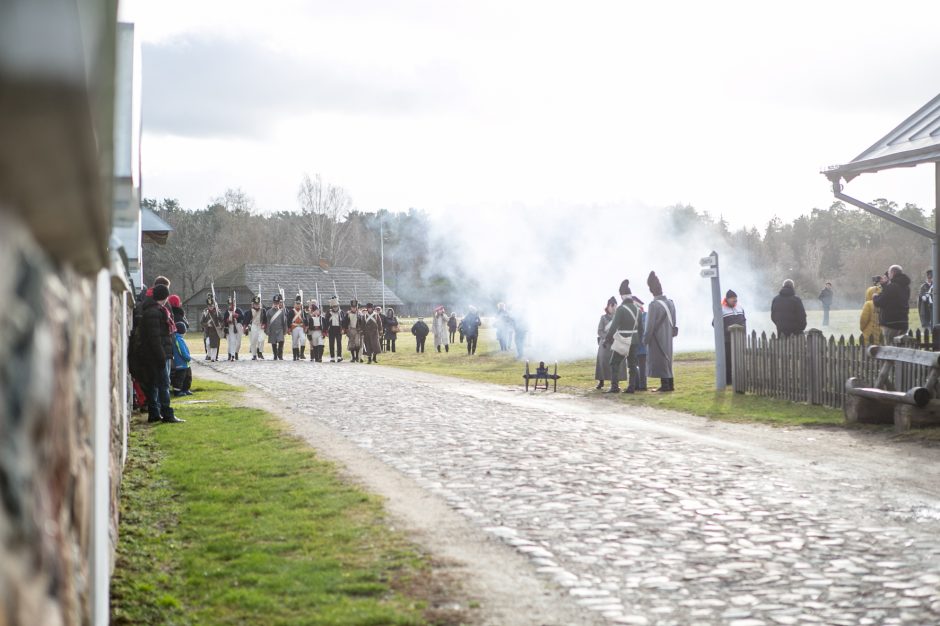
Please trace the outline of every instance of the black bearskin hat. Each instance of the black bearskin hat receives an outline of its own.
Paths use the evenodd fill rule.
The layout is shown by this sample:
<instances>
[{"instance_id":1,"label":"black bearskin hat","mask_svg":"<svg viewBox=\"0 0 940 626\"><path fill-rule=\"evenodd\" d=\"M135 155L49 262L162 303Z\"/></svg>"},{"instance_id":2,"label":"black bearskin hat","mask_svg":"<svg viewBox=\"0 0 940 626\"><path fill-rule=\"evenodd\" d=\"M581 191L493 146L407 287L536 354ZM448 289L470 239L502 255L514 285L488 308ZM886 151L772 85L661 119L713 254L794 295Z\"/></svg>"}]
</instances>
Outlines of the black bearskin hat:
<instances>
[{"instance_id":1,"label":"black bearskin hat","mask_svg":"<svg viewBox=\"0 0 940 626\"><path fill-rule=\"evenodd\" d=\"M350 307L358 308L358 302L356 299L352 299L350 303Z\"/></svg>"},{"instance_id":2,"label":"black bearskin hat","mask_svg":"<svg viewBox=\"0 0 940 626\"><path fill-rule=\"evenodd\" d=\"M647 284L653 296L660 296L664 293L659 279L656 275L654 271L651 271L647 280Z\"/></svg>"},{"instance_id":3,"label":"black bearskin hat","mask_svg":"<svg viewBox=\"0 0 940 626\"><path fill-rule=\"evenodd\" d=\"M624 295L632 294L630 287L630 283L629 279L625 279L620 283L619 294Z\"/></svg>"}]
</instances>

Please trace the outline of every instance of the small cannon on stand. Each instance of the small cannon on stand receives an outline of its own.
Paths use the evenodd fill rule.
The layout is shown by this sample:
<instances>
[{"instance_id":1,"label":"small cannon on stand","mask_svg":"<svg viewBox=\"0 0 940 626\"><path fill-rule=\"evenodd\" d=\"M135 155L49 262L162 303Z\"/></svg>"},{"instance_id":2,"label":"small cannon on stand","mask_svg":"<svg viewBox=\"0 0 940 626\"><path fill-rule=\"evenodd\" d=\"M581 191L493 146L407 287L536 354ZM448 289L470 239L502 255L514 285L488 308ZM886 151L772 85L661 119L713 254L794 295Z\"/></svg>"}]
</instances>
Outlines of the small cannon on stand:
<instances>
[{"instance_id":1,"label":"small cannon on stand","mask_svg":"<svg viewBox=\"0 0 940 626\"><path fill-rule=\"evenodd\" d=\"M553 381L553 392L557 392L557 380L561 377L558 373L558 366L556 361L553 373L549 373L548 368L543 361L540 362L534 374L530 371L529 361L527 359L525 371L523 375L525 382L525 390L529 391L529 384L530 380L534 381L533 391L541 389L547 391L549 386L549 380Z\"/></svg>"}]
</instances>

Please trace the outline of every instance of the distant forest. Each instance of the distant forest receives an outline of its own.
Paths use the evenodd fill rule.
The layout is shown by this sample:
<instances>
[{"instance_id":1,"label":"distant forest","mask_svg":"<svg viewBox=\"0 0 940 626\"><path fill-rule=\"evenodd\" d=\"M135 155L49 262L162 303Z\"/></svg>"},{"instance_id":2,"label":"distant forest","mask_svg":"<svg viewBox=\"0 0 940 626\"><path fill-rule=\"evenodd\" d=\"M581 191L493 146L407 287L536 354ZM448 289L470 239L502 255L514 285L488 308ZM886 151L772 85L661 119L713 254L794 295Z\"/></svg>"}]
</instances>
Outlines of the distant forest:
<instances>
[{"instance_id":1,"label":"distant forest","mask_svg":"<svg viewBox=\"0 0 940 626\"><path fill-rule=\"evenodd\" d=\"M249 196L241 190L228 190L203 209L186 209L173 199L146 199L142 202L175 228L165 246L148 245L144 253L145 282L149 284L156 275L164 274L174 279L174 288L184 299L208 283L245 263L316 264L322 260L333 266L350 266L380 277L380 232L384 237L386 283L406 302L450 302L459 287L463 294L474 290L472 272L459 267L459 259L449 258L441 242L431 241L428 215L423 211L365 213L354 209L347 191L316 178L305 177L298 194L300 209L261 214ZM738 260L747 262L771 292L786 278L793 278L801 295L813 301L826 280L834 282L838 305L858 307L873 275L882 273L893 263L901 264L917 286L930 263L930 241L858 209L836 202L826 209L816 209L788 223L774 217L762 230L754 227L731 230L728 224L686 204L665 208L676 234L697 229L716 242L714 248L734 248ZM872 204L932 230L933 215L910 203L902 207L881 198ZM450 265L445 277L436 267L445 257Z\"/></svg>"}]
</instances>

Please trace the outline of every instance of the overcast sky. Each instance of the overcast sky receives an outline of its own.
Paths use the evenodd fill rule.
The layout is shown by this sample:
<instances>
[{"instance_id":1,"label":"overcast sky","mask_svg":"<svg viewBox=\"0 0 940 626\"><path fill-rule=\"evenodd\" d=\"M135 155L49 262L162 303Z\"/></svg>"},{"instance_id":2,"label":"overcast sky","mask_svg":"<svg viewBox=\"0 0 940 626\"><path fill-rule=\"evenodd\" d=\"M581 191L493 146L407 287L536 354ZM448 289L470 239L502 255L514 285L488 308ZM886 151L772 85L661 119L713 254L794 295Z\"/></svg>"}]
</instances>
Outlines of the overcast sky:
<instances>
[{"instance_id":1,"label":"overcast sky","mask_svg":"<svg viewBox=\"0 0 940 626\"><path fill-rule=\"evenodd\" d=\"M940 2L828 1L774 3L750 2L405 2L126 0L121 15L137 22L143 57L143 195L178 198L186 207L199 208L229 187L242 187L264 211L297 208L296 191L304 171L346 187L360 210L419 208L436 213L527 205L562 210L593 204L653 207L685 202L739 224L763 224L774 215L789 219L833 201L822 166L849 161L940 91ZM932 168L862 176L845 189L863 199L882 197L934 207Z\"/></svg>"}]
</instances>

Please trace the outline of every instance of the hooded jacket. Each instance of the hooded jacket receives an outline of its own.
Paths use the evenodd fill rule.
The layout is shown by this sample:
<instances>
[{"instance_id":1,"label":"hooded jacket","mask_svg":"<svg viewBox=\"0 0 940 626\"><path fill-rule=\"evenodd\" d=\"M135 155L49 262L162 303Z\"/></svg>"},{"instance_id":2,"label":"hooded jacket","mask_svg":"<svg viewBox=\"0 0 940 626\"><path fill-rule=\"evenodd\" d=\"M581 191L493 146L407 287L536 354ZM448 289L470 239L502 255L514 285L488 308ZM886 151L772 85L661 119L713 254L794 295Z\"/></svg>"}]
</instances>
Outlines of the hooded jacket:
<instances>
[{"instance_id":1,"label":"hooded jacket","mask_svg":"<svg viewBox=\"0 0 940 626\"><path fill-rule=\"evenodd\" d=\"M879 310L881 326L902 331L907 331L909 327L909 311L910 291L911 279L902 272L898 272L883 288L881 293L873 297L874 306Z\"/></svg>"},{"instance_id":2,"label":"hooded jacket","mask_svg":"<svg viewBox=\"0 0 940 626\"><path fill-rule=\"evenodd\" d=\"M791 287L783 287L773 301L771 309L771 319L776 326L779 337L800 334L805 330L807 322L805 309L801 299L795 295L795 290Z\"/></svg>"},{"instance_id":3,"label":"hooded jacket","mask_svg":"<svg viewBox=\"0 0 940 626\"><path fill-rule=\"evenodd\" d=\"M866 301L861 311L859 327L862 334L862 343L869 343L869 339L872 344L880 344L882 339L882 334L878 312L874 306L873 297L880 292L880 288L876 286L868 287L866 294Z\"/></svg>"}]
</instances>

